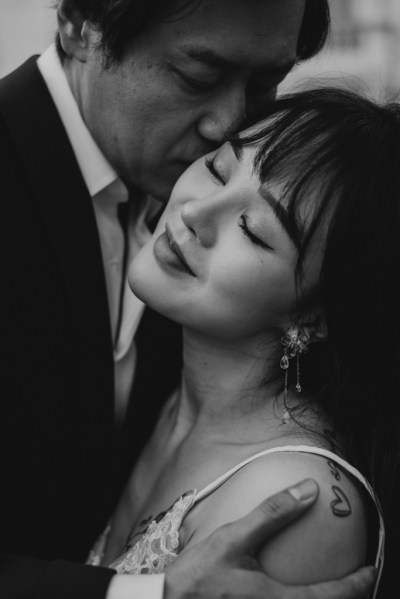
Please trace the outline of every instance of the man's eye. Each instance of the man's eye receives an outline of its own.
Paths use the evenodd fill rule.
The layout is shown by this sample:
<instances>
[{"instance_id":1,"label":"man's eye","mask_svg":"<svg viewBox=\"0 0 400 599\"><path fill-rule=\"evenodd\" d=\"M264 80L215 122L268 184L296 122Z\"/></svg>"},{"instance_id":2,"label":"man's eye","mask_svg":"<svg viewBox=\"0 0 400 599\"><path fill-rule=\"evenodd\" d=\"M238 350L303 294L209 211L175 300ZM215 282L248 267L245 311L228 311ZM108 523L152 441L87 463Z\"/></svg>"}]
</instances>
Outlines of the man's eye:
<instances>
[{"instance_id":1,"label":"man's eye","mask_svg":"<svg viewBox=\"0 0 400 599\"><path fill-rule=\"evenodd\" d=\"M265 249L267 249L271 250L273 248L266 243L260 239L248 228L246 218L243 214L240 220L239 226L242 230L245 236L249 238L253 244L257 245Z\"/></svg>"},{"instance_id":2,"label":"man's eye","mask_svg":"<svg viewBox=\"0 0 400 599\"><path fill-rule=\"evenodd\" d=\"M207 92L211 90L216 84L216 80L203 80L190 77L186 75L179 71L178 73L185 86L191 91L198 93Z\"/></svg>"},{"instance_id":3,"label":"man's eye","mask_svg":"<svg viewBox=\"0 0 400 599\"><path fill-rule=\"evenodd\" d=\"M206 159L205 162L205 166L216 180L224 185L225 185L226 182L224 177L216 167L213 159Z\"/></svg>"}]
</instances>

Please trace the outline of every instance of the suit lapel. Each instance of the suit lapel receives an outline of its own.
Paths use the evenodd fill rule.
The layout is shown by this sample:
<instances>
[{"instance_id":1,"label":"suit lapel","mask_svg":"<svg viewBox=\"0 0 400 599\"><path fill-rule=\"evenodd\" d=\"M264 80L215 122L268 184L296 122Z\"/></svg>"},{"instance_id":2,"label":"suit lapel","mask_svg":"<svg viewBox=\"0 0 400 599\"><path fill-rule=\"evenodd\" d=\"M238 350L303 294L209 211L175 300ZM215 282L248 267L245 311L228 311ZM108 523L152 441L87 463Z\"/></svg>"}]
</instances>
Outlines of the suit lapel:
<instances>
[{"instance_id":1,"label":"suit lapel","mask_svg":"<svg viewBox=\"0 0 400 599\"><path fill-rule=\"evenodd\" d=\"M95 455L97 443L104 444L104 435L111 431L113 420L113 373L112 346L106 290L98 234L92 204L64 129L46 86L37 68L35 58L31 58L19 69L0 82L0 109L28 178L28 183L41 214L48 237L57 258L68 296L80 365L81 376L79 393L84 399L81 416L85 432L84 441L91 453Z\"/></svg>"}]
</instances>

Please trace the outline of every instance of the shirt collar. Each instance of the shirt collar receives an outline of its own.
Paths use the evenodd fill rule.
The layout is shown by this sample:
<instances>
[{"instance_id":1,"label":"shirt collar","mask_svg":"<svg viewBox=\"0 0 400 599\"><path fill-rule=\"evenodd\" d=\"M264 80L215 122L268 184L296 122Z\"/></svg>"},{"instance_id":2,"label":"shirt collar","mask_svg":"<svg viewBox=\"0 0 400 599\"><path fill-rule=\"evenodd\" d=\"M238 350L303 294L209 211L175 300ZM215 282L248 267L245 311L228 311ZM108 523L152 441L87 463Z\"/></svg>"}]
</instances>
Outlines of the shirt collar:
<instances>
[{"instance_id":1,"label":"shirt collar","mask_svg":"<svg viewBox=\"0 0 400 599\"><path fill-rule=\"evenodd\" d=\"M93 197L105 188L118 179L118 175L107 160L94 140L83 120L56 51L54 43L40 56L37 62L39 70L45 82L56 107L69 139L83 177L91 197Z\"/></svg>"}]
</instances>

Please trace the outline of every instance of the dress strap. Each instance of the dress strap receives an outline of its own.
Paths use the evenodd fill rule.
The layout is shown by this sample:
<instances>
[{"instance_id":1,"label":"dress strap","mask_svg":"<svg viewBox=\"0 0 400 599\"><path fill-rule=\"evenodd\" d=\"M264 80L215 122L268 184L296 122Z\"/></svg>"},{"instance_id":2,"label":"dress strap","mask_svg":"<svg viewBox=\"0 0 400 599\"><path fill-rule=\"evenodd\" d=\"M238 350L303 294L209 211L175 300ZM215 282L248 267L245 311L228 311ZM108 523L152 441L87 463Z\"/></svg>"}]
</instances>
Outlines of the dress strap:
<instances>
[{"instance_id":1,"label":"dress strap","mask_svg":"<svg viewBox=\"0 0 400 599\"><path fill-rule=\"evenodd\" d=\"M370 484L362 474L354 467L345 460L334 453L323 448L305 445L289 445L285 446L271 448L260 452L244 460L229 470L199 491L196 495L193 506L219 488L229 479L245 466L259 458L267 455L279 453L303 453L312 454L330 459L348 472L361 483L375 504L378 513L379 521L379 535L377 552L375 562L375 566L378 570L378 574L372 599L375 599L383 567L384 559L384 552L385 530L381 507L378 499Z\"/></svg>"}]
</instances>

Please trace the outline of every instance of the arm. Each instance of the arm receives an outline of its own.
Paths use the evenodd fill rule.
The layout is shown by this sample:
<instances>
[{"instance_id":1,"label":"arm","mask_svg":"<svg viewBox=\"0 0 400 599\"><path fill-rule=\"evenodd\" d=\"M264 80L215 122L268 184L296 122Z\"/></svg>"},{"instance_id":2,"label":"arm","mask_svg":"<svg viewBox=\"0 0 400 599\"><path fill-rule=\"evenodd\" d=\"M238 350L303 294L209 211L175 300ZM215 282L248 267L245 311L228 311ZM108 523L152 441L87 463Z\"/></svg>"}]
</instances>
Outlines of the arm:
<instances>
[{"instance_id":1,"label":"arm","mask_svg":"<svg viewBox=\"0 0 400 599\"><path fill-rule=\"evenodd\" d=\"M266 499L251 512L239 520L222 526L205 539L184 550L166 571L166 579L164 599L242 599L246 597L250 599L326 599L364 599L372 590L376 575L374 567L363 568L338 580L310 585L291 586L283 584L265 574L260 565L257 555L261 547L278 532L286 527L308 509L317 498L318 488L313 481L308 481L305 485L300 484Z\"/></svg>"},{"instance_id":2,"label":"arm","mask_svg":"<svg viewBox=\"0 0 400 599\"><path fill-rule=\"evenodd\" d=\"M366 568L341 580L317 585L296 587L286 586L267 576L261 570L256 554L260 547L308 509L316 499L319 489L312 481L307 484L292 488L269 498L244 518L219 529L209 537L183 552L167 570L164 594L164 599L185 599L197 597L201 599L239 598L248 597L252 599L308 599L312 596L318 599L356 599L364 597L371 588L374 580L374 568ZM164 576L140 576L115 575L113 570L60 561L48 562L26 558L2 557L0 572L1 599L30 599L35 596L44 599L127 599L160 599Z\"/></svg>"},{"instance_id":3,"label":"arm","mask_svg":"<svg viewBox=\"0 0 400 599\"><path fill-rule=\"evenodd\" d=\"M353 480L342 472L340 482L334 478L328 460L319 456L296 453L285 453L261 457L245 467L206 499L198 504L185 521L182 538L184 546L200 540L222 525L242 517L257 505L264 498L272 495L281 489L294 484L298 478L312 478L319 483L319 495L316 502L304 517L266 544L259 556L264 571L282 582L289 584L308 584L338 578L347 574L364 564L366 549L367 526L362 499Z\"/></svg>"},{"instance_id":4,"label":"arm","mask_svg":"<svg viewBox=\"0 0 400 599\"><path fill-rule=\"evenodd\" d=\"M308 474L318 481L320 491L318 499L307 515L262 549L260 556L260 561L265 571L272 574L281 581L292 584L304 584L339 578L349 573L365 564L368 527L363 495L353 479L325 458L301 454L284 454L279 456L277 481L281 478L283 470L288 478Z\"/></svg>"}]
</instances>

